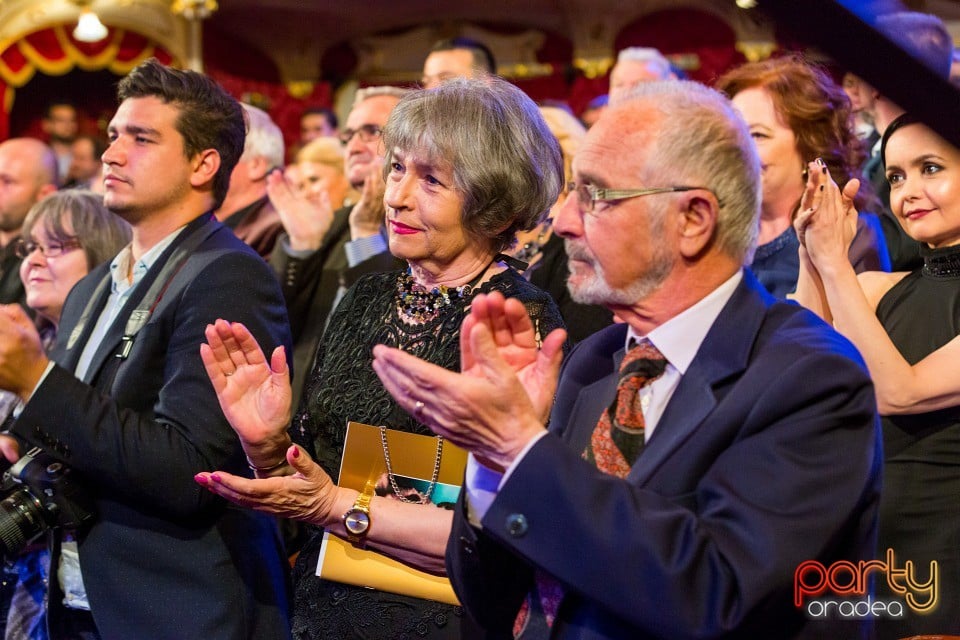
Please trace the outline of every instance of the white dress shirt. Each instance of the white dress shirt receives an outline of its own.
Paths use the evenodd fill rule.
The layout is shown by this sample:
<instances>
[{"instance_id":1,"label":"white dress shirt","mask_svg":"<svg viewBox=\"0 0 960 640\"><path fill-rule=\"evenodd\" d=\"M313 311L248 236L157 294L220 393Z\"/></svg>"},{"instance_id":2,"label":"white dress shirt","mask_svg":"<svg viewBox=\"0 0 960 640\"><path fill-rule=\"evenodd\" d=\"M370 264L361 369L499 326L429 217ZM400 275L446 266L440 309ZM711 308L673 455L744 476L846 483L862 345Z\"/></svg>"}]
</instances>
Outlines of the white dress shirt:
<instances>
[{"instance_id":1,"label":"white dress shirt","mask_svg":"<svg viewBox=\"0 0 960 640\"><path fill-rule=\"evenodd\" d=\"M646 442L655 430L672 396L697 353L711 327L743 278L743 270L738 270L734 275L695 304L657 327L645 336L639 334L632 327L628 329L625 348L629 349L631 344L646 340L655 346L664 356L668 362L663 375L640 390L641 408L645 422L644 436ZM527 453L540 438L549 435L545 431L529 442L503 474L479 463L471 453L468 457L464 484L469 520L472 525L479 527L480 522L495 498L500 488Z\"/></svg>"}]
</instances>

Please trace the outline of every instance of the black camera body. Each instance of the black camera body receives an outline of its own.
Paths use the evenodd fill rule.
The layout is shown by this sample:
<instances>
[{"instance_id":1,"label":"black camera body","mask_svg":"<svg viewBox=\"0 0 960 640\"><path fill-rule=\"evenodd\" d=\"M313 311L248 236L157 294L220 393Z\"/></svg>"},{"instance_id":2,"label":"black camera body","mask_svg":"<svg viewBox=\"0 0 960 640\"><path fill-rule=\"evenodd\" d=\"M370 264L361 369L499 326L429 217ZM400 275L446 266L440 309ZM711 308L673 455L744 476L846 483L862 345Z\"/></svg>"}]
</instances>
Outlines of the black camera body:
<instances>
[{"instance_id":1,"label":"black camera body","mask_svg":"<svg viewBox=\"0 0 960 640\"><path fill-rule=\"evenodd\" d=\"M0 503L0 553L11 560L35 538L53 528L82 529L94 520L96 512L92 500L72 477L72 470L66 465L54 459L39 448L32 448L5 472L0 483L0 495L4 496Z\"/></svg>"}]
</instances>

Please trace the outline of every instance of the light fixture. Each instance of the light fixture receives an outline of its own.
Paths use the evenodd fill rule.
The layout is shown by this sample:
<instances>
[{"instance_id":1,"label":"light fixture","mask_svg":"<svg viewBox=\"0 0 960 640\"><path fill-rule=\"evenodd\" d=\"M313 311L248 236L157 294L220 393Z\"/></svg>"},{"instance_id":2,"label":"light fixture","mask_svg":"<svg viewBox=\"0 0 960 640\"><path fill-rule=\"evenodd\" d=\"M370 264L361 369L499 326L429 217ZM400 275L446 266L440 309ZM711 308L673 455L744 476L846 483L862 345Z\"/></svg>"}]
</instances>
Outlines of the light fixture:
<instances>
[{"instance_id":1,"label":"light fixture","mask_svg":"<svg viewBox=\"0 0 960 640\"><path fill-rule=\"evenodd\" d=\"M744 9L749 9L756 8L757 4L756 0L736 0L736 4L739 8Z\"/></svg>"},{"instance_id":2,"label":"light fixture","mask_svg":"<svg viewBox=\"0 0 960 640\"><path fill-rule=\"evenodd\" d=\"M97 15L87 6L81 13L76 27L73 32L73 37L77 40L83 42L97 42L106 38L108 34L108 30L100 21Z\"/></svg>"}]
</instances>

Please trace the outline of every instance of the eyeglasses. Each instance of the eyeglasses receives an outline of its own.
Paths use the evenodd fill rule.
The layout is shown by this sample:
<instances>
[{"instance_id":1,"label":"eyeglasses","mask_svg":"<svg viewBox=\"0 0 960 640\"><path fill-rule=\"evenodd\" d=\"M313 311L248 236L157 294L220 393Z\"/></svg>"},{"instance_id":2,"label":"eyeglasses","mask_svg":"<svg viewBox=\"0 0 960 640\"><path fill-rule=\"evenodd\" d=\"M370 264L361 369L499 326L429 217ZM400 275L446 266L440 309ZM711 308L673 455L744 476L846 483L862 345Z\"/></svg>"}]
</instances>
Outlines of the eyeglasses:
<instances>
[{"instance_id":1,"label":"eyeglasses","mask_svg":"<svg viewBox=\"0 0 960 640\"><path fill-rule=\"evenodd\" d=\"M352 140L355 135L359 135L361 141L367 143L379 140L382 135L383 131L381 127L373 124L365 124L357 129L344 129L337 135L343 145L347 145Z\"/></svg>"},{"instance_id":2,"label":"eyeglasses","mask_svg":"<svg viewBox=\"0 0 960 640\"><path fill-rule=\"evenodd\" d=\"M82 247L78 240L74 239L61 242L54 241L45 247L33 241L26 241L21 238L15 243L14 252L18 258L25 259L38 249L45 258L49 258L56 257Z\"/></svg>"},{"instance_id":3,"label":"eyeglasses","mask_svg":"<svg viewBox=\"0 0 960 640\"><path fill-rule=\"evenodd\" d=\"M593 185L570 182L566 187L566 193L576 193L578 204L581 210L586 213L593 213L596 202L604 202L628 199L657 194L698 190L714 191L706 187L680 186L653 188L625 189L610 189L598 188ZM718 201L721 207L722 202Z\"/></svg>"}]
</instances>

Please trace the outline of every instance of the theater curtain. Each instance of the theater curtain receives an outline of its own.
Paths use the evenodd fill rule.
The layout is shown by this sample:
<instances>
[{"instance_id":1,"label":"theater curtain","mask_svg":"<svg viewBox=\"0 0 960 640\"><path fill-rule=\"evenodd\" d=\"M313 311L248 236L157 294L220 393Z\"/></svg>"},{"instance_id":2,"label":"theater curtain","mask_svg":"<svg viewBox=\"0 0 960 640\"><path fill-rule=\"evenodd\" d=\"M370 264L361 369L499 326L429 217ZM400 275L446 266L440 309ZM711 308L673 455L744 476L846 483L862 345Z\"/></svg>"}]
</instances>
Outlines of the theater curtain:
<instances>
[{"instance_id":1,"label":"theater curtain","mask_svg":"<svg viewBox=\"0 0 960 640\"><path fill-rule=\"evenodd\" d=\"M164 48L147 37L131 31L117 28L108 28L108 36L104 40L94 43L79 42L72 37L69 29L74 25L60 25L24 35L0 53L0 88L3 92L3 109L0 115L0 139L9 138L10 115L17 90L27 84L37 72L52 76L63 75L77 68L86 71L97 71L106 69L119 76L125 75L138 64L153 56L167 65L174 59Z\"/></svg>"}]
</instances>

